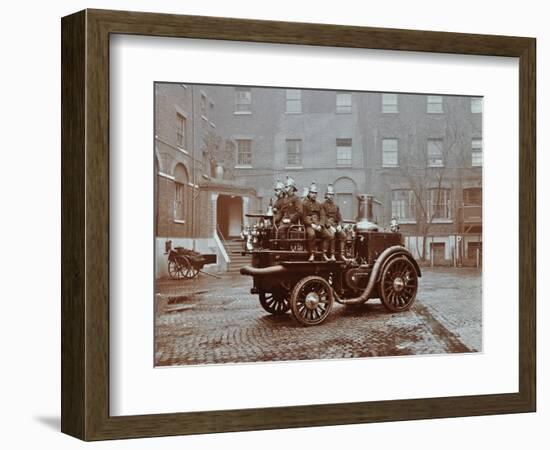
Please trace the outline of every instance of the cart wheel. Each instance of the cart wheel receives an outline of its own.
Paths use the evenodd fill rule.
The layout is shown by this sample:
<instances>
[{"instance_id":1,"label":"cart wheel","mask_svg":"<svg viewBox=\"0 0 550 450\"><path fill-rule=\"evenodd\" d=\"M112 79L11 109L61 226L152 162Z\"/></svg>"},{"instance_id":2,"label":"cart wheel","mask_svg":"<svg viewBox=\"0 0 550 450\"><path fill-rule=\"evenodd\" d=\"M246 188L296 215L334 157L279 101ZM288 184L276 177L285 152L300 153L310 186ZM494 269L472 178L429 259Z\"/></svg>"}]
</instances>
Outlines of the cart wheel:
<instances>
[{"instance_id":1,"label":"cart wheel","mask_svg":"<svg viewBox=\"0 0 550 450\"><path fill-rule=\"evenodd\" d=\"M181 279L184 277L183 270L184 272L184 267L178 259L174 260L170 260L168 263L168 271L170 278L175 279Z\"/></svg>"},{"instance_id":2,"label":"cart wheel","mask_svg":"<svg viewBox=\"0 0 550 450\"><path fill-rule=\"evenodd\" d=\"M328 316L332 308L334 300L332 289L330 285L324 278L317 276L308 276L299 281L293 289L290 302L293 314L297 321L306 326L317 325L323 322Z\"/></svg>"},{"instance_id":3,"label":"cart wheel","mask_svg":"<svg viewBox=\"0 0 550 450\"><path fill-rule=\"evenodd\" d=\"M417 273L412 263L408 258L401 256L393 259L389 261L383 271L380 283L380 294L382 303L389 311L396 312L407 310L411 307L416 298L418 283Z\"/></svg>"},{"instance_id":4,"label":"cart wheel","mask_svg":"<svg viewBox=\"0 0 550 450\"><path fill-rule=\"evenodd\" d=\"M273 293L261 292L259 296L260 303L264 310L272 314L276 315L280 315L284 314L290 310L290 302L285 294L280 292Z\"/></svg>"},{"instance_id":5,"label":"cart wheel","mask_svg":"<svg viewBox=\"0 0 550 450\"><path fill-rule=\"evenodd\" d=\"M183 261L182 260L183 270L183 276L188 279L192 279L198 275L199 271L198 269L194 267L190 259L184 256L180 256L180 257Z\"/></svg>"}]
</instances>

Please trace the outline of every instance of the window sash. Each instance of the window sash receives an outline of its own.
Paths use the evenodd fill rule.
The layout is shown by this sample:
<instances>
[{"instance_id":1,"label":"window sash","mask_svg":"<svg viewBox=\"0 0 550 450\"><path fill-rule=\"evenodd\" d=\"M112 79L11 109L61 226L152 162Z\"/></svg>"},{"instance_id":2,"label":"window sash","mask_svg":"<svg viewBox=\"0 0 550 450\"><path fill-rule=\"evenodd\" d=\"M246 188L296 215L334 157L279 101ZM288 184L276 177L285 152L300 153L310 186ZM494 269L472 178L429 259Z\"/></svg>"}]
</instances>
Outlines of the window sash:
<instances>
[{"instance_id":1,"label":"window sash","mask_svg":"<svg viewBox=\"0 0 550 450\"><path fill-rule=\"evenodd\" d=\"M398 95L396 94L382 94L382 112L385 113L397 113L398 111Z\"/></svg>"},{"instance_id":2,"label":"window sash","mask_svg":"<svg viewBox=\"0 0 550 450\"><path fill-rule=\"evenodd\" d=\"M300 140L286 140L287 150L287 166L301 166L302 162L302 149L301 151L302 141Z\"/></svg>"},{"instance_id":3,"label":"window sash","mask_svg":"<svg viewBox=\"0 0 550 450\"><path fill-rule=\"evenodd\" d=\"M472 139L472 166L481 166L483 157L482 156L482 139L474 138L476 139Z\"/></svg>"},{"instance_id":4,"label":"window sash","mask_svg":"<svg viewBox=\"0 0 550 450\"><path fill-rule=\"evenodd\" d=\"M352 109L352 98L351 93L337 93L336 100L336 112L341 113L351 113Z\"/></svg>"},{"instance_id":5,"label":"window sash","mask_svg":"<svg viewBox=\"0 0 550 450\"><path fill-rule=\"evenodd\" d=\"M429 204L428 202L429 218L431 220L436 219L451 220L451 214L450 189L442 188L440 189L430 189L429 192Z\"/></svg>"},{"instance_id":6,"label":"window sash","mask_svg":"<svg viewBox=\"0 0 550 450\"><path fill-rule=\"evenodd\" d=\"M382 144L383 158L382 165L385 167L398 167L398 139L391 139L383 139Z\"/></svg>"},{"instance_id":7,"label":"window sash","mask_svg":"<svg viewBox=\"0 0 550 450\"><path fill-rule=\"evenodd\" d=\"M430 113L442 113L443 111L443 97L441 96L434 96L428 95L427 98L427 112Z\"/></svg>"},{"instance_id":8,"label":"window sash","mask_svg":"<svg viewBox=\"0 0 550 450\"><path fill-rule=\"evenodd\" d=\"M482 113L483 111L483 98L477 98L473 97L475 98L471 98L471 113L477 114L478 113Z\"/></svg>"},{"instance_id":9,"label":"window sash","mask_svg":"<svg viewBox=\"0 0 550 450\"><path fill-rule=\"evenodd\" d=\"M186 144L186 119L182 114L178 113L177 114L177 118L176 141L176 145L181 146L179 147L185 148Z\"/></svg>"},{"instance_id":10,"label":"window sash","mask_svg":"<svg viewBox=\"0 0 550 450\"><path fill-rule=\"evenodd\" d=\"M443 148L443 141L440 139L429 139L427 143L427 149L428 167L444 167Z\"/></svg>"},{"instance_id":11,"label":"window sash","mask_svg":"<svg viewBox=\"0 0 550 450\"><path fill-rule=\"evenodd\" d=\"M392 216L397 218L399 220L406 220L411 221L416 220L416 198L412 190L393 190L392 193L392 200L391 204L392 208Z\"/></svg>"},{"instance_id":12,"label":"window sash","mask_svg":"<svg viewBox=\"0 0 550 450\"><path fill-rule=\"evenodd\" d=\"M251 110L250 106L251 106L251 89L244 89L236 89L235 94L235 110L239 112L250 112Z\"/></svg>"},{"instance_id":13,"label":"window sash","mask_svg":"<svg viewBox=\"0 0 550 450\"><path fill-rule=\"evenodd\" d=\"M342 166L352 166L352 139L346 138L341 139L336 139L336 161L337 165Z\"/></svg>"},{"instance_id":14,"label":"window sash","mask_svg":"<svg viewBox=\"0 0 550 450\"><path fill-rule=\"evenodd\" d=\"M482 206L482 188L465 188L463 191L463 200L464 206Z\"/></svg>"},{"instance_id":15,"label":"window sash","mask_svg":"<svg viewBox=\"0 0 550 450\"><path fill-rule=\"evenodd\" d=\"M236 140L237 146L237 165L252 165L252 141L250 140L238 139L240 140Z\"/></svg>"},{"instance_id":16,"label":"window sash","mask_svg":"<svg viewBox=\"0 0 550 450\"><path fill-rule=\"evenodd\" d=\"M302 113L302 94L301 90L291 89L286 89L286 112L295 113Z\"/></svg>"},{"instance_id":17,"label":"window sash","mask_svg":"<svg viewBox=\"0 0 550 450\"><path fill-rule=\"evenodd\" d=\"M184 220L185 218L184 202L185 198L185 185L181 183L176 182L175 185L174 208L174 220Z\"/></svg>"}]
</instances>

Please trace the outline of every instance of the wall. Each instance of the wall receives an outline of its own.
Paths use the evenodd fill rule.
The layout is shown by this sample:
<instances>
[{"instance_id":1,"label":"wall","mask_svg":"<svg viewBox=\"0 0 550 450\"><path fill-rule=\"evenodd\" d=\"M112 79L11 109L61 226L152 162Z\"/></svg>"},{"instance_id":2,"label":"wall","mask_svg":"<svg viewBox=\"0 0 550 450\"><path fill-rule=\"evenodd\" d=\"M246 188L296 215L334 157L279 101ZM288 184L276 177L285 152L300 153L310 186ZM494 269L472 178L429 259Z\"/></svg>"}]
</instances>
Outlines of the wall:
<instances>
[{"instance_id":1,"label":"wall","mask_svg":"<svg viewBox=\"0 0 550 450\"><path fill-rule=\"evenodd\" d=\"M438 1L352 2L300 2L285 0L270 2L175 0L142 1L116 0L88 0L33 2L23 1L5 3L0 20L0 31L3 43L2 98L3 163L1 167L2 217L1 247L5 258L1 259L3 314L4 320L0 332L2 347L1 420L4 425L0 441L3 448L110 449L202 449L206 448L249 449L313 448L317 449L356 448L461 449L471 448L540 449L548 447L548 432L550 395L547 381L549 377L550 310L546 301L550 296L550 290L543 278L550 270L550 241L546 230L550 229L550 210L540 207L538 217L539 273L538 346L539 413L363 425L134 440L85 444L59 433L60 337L60 200L60 34L59 29L60 17L86 7L241 17L499 34L536 36L538 40L538 149L550 149L550 134L545 124L550 122L550 90L547 81L550 76L550 32L544 2L526 0L520 3L465 1L442 8ZM539 206L548 204L549 180L550 158L549 152L539 151ZM31 275L28 270L31 253L41 258ZM337 389L339 380L332 380L328 388ZM379 382L373 373L373 379L361 382Z\"/></svg>"}]
</instances>

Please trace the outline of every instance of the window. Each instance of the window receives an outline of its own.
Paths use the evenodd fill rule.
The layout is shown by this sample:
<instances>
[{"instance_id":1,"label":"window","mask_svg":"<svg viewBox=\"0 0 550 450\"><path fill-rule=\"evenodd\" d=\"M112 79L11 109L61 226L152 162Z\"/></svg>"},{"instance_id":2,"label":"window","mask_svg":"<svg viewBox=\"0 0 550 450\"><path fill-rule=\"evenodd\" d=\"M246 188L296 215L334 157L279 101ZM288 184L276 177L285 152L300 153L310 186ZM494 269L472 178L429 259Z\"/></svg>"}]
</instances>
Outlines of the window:
<instances>
[{"instance_id":1,"label":"window","mask_svg":"<svg viewBox=\"0 0 550 450\"><path fill-rule=\"evenodd\" d=\"M463 188L463 196L462 219L464 223L480 224L482 220L482 191L481 187Z\"/></svg>"},{"instance_id":2,"label":"window","mask_svg":"<svg viewBox=\"0 0 550 450\"><path fill-rule=\"evenodd\" d=\"M302 164L302 140L291 139L286 141L287 151L287 166L295 166L300 167Z\"/></svg>"},{"instance_id":3,"label":"window","mask_svg":"<svg viewBox=\"0 0 550 450\"><path fill-rule=\"evenodd\" d=\"M398 167L398 139L383 139L382 144L382 163L383 167Z\"/></svg>"},{"instance_id":4,"label":"window","mask_svg":"<svg viewBox=\"0 0 550 450\"><path fill-rule=\"evenodd\" d=\"M430 221L435 220L451 220L451 210L450 193L450 189L439 188L429 189L429 195L428 212L429 216L428 218Z\"/></svg>"},{"instance_id":5,"label":"window","mask_svg":"<svg viewBox=\"0 0 550 450\"><path fill-rule=\"evenodd\" d=\"M382 113L397 113L398 111L398 95L396 94L382 94Z\"/></svg>"},{"instance_id":6,"label":"window","mask_svg":"<svg viewBox=\"0 0 550 450\"><path fill-rule=\"evenodd\" d=\"M482 139L478 138L474 138L473 140L472 138L472 166L482 166Z\"/></svg>"},{"instance_id":7,"label":"window","mask_svg":"<svg viewBox=\"0 0 550 450\"><path fill-rule=\"evenodd\" d=\"M352 166L352 139L346 138L344 139L336 139L336 162L338 166Z\"/></svg>"},{"instance_id":8,"label":"window","mask_svg":"<svg viewBox=\"0 0 550 450\"><path fill-rule=\"evenodd\" d=\"M428 139L427 146L427 163L428 167L444 167L443 148L443 143L442 139Z\"/></svg>"},{"instance_id":9,"label":"window","mask_svg":"<svg viewBox=\"0 0 550 450\"><path fill-rule=\"evenodd\" d=\"M174 193L174 221L184 223L185 219L185 210L186 192L188 180L188 176L187 171L184 165L179 162L174 169L175 192Z\"/></svg>"},{"instance_id":10,"label":"window","mask_svg":"<svg viewBox=\"0 0 550 450\"><path fill-rule=\"evenodd\" d=\"M235 113L251 113L251 88L236 88L235 93Z\"/></svg>"},{"instance_id":11,"label":"window","mask_svg":"<svg viewBox=\"0 0 550 450\"><path fill-rule=\"evenodd\" d=\"M427 98L427 113L443 113L443 98L442 96L438 96L428 95Z\"/></svg>"},{"instance_id":12,"label":"window","mask_svg":"<svg viewBox=\"0 0 550 450\"><path fill-rule=\"evenodd\" d=\"M396 218L401 221L416 221L416 198L412 190L392 190L392 216Z\"/></svg>"},{"instance_id":13,"label":"window","mask_svg":"<svg viewBox=\"0 0 550 450\"><path fill-rule=\"evenodd\" d=\"M463 191L463 200L464 206L482 206L482 188L465 188Z\"/></svg>"},{"instance_id":14,"label":"window","mask_svg":"<svg viewBox=\"0 0 550 450\"><path fill-rule=\"evenodd\" d=\"M295 89L286 89L286 113L302 113L302 91Z\"/></svg>"},{"instance_id":15,"label":"window","mask_svg":"<svg viewBox=\"0 0 550 450\"><path fill-rule=\"evenodd\" d=\"M247 139L236 139L237 149L237 166L252 166L252 141Z\"/></svg>"},{"instance_id":16,"label":"window","mask_svg":"<svg viewBox=\"0 0 550 450\"><path fill-rule=\"evenodd\" d=\"M184 184L176 182L175 185L175 189L174 212L174 221L184 221L185 217L184 216L185 211L184 210L185 188Z\"/></svg>"},{"instance_id":17,"label":"window","mask_svg":"<svg viewBox=\"0 0 550 450\"><path fill-rule=\"evenodd\" d=\"M212 125L213 125L214 111L214 104L211 100L209 103L209 114L208 116Z\"/></svg>"},{"instance_id":18,"label":"window","mask_svg":"<svg viewBox=\"0 0 550 450\"><path fill-rule=\"evenodd\" d=\"M184 149L186 148L187 126L187 121L185 117L180 113L176 113L177 124L176 125L176 145Z\"/></svg>"},{"instance_id":19,"label":"window","mask_svg":"<svg viewBox=\"0 0 550 450\"><path fill-rule=\"evenodd\" d=\"M336 96L336 112L339 113L351 113L352 111L352 98L351 93L337 93Z\"/></svg>"},{"instance_id":20,"label":"window","mask_svg":"<svg viewBox=\"0 0 550 450\"><path fill-rule=\"evenodd\" d=\"M200 100L200 113L202 117L206 119L207 117L207 99L205 95L201 93Z\"/></svg>"},{"instance_id":21,"label":"window","mask_svg":"<svg viewBox=\"0 0 550 450\"><path fill-rule=\"evenodd\" d=\"M474 98L471 98L471 113L482 113L483 111L483 98L476 97L472 97Z\"/></svg>"}]
</instances>

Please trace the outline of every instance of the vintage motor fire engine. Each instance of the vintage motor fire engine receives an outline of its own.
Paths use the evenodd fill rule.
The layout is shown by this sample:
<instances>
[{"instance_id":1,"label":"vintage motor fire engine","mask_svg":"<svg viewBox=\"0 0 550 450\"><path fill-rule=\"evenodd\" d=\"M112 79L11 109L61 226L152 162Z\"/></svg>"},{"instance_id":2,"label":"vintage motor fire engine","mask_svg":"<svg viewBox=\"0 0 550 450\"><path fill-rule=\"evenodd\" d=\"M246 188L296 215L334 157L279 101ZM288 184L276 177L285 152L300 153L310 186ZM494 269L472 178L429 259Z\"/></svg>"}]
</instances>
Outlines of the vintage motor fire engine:
<instances>
[{"instance_id":1,"label":"vintage motor fire engine","mask_svg":"<svg viewBox=\"0 0 550 450\"><path fill-rule=\"evenodd\" d=\"M373 198L367 195L360 195L358 221L347 225L347 237L344 248L345 257L335 261L308 261L304 226L300 224L293 225L285 239L279 239L277 227L273 223L273 215L270 210L265 214L248 214L258 222L243 231L244 245L243 254L252 255L252 264L241 269L241 274L252 276L253 280L252 294L258 294L261 306L268 312L275 315L284 314L291 310L297 321L306 326L321 324L329 315L335 301L344 305L354 305L361 304L372 298L379 298L384 306L391 312L399 312L409 309L415 300L421 271L416 261L405 247L397 222L393 219L389 230L384 230L372 222Z\"/></svg>"}]
</instances>

